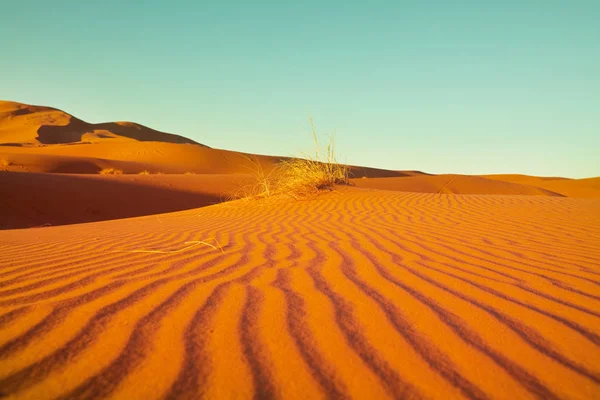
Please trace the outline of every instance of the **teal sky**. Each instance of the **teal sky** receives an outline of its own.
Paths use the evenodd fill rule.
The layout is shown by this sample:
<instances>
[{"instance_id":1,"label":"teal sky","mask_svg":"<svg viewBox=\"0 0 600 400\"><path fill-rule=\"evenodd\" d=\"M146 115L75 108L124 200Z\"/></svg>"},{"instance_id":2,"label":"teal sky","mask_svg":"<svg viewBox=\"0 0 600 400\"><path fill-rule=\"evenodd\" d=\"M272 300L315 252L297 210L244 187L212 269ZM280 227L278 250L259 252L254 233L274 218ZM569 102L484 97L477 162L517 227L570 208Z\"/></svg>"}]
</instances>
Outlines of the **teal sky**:
<instances>
[{"instance_id":1,"label":"teal sky","mask_svg":"<svg viewBox=\"0 0 600 400\"><path fill-rule=\"evenodd\" d=\"M520 173L552 176L587 177L600 175L600 1L507 0L503 1L231 1L19 1L3 2L0 12L0 99L57 107L90 122L127 120L188 137L212 147L274 155L294 155L312 148L308 113L314 117L320 135L335 133L341 162L394 169L416 169L433 173Z\"/></svg>"}]
</instances>

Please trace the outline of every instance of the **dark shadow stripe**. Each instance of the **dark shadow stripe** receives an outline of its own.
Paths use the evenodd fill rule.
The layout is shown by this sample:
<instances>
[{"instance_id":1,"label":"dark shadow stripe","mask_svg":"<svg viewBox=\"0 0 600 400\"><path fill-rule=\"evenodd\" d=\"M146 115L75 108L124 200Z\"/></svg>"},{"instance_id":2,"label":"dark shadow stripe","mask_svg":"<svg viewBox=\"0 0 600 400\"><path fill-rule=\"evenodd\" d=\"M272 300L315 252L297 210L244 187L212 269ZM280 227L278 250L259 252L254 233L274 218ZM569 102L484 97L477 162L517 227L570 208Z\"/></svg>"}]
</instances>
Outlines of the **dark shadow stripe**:
<instances>
[{"instance_id":1,"label":"dark shadow stripe","mask_svg":"<svg viewBox=\"0 0 600 400\"><path fill-rule=\"evenodd\" d=\"M524 285L513 285L520 289L551 301L553 301L562 305L579 311L589 315L595 316L600 318L600 313L582 306L573 303L569 301L563 300L555 296L541 292L539 291Z\"/></svg>"},{"instance_id":2,"label":"dark shadow stripe","mask_svg":"<svg viewBox=\"0 0 600 400\"><path fill-rule=\"evenodd\" d=\"M243 352L250 366L255 387L254 399L263 399L278 398L278 392L274 384L268 362L262 356L266 351L261 344L261 339L259 333L259 329L258 316L263 305L264 297L260 290L246 285L247 292L247 296L239 326L239 331Z\"/></svg>"},{"instance_id":3,"label":"dark shadow stripe","mask_svg":"<svg viewBox=\"0 0 600 400\"><path fill-rule=\"evenodd\" d=\"M68 300L59 303L50 314L43 319L20 336L6 343L0 347L0 359L6 358L23 349L34 341L42 338L45 334L49 332L62 322L70 313L74 308L87 303L104 296L120 288L125 283L121 282L114 282L104 287Z\"/></svg>"},{"instance_id":4,"label":"dark shadow stripe","mask_svg":"<svg viewBox=\"0 0 600 400\"><path fill-rule=\"evenodd\" d=\"M322 251L311 241L307 244L318 256L314 263L307 270L317 290L325 295L331 302L335 310L337 324L344 335L348 344L374 373L379 377L384 387L391 397L398 398L420 398L421 396L416 388L401 377L394 368L389 365L386 360L378 356L377 351L362 334L358 321L354 317L353 306L342 296L337 294L322 276L320 270L326 258Z\"/></svg>"},{"instance_id":5,"label":"dark shadow stripe","mask_svg":"<svg viewBox=\"0 0 600 400\"><path fill-rule=\"evenodd\" d=\"M211 322L215 317L223 300L232 284L246 277L256 277L258 267L257 266L244 276L218 285L207 299L204 305L197 310L192 319L185 328L184 339L185 354L182 367L176 379L171 386L166 396L167 399L196 399L202 395L204 383L210 373L211 361L203 352L206 341L212 333L202 329L202 334L197 333L200 327L211 326ZM250 260L247 252L243 252L243 257L229 268L236 269L248 264Z\"/></svg>"},{"instance_id":6,"label":"dark shadow stripe","mask_svg":"<svg viewBox=\"0 0 600 400\"><path fill-rule=\"evenodd\" d=\"M273 285L284 293L287 304L287 320L288 332L293 339L303 359L310 371L312 376L318 383L325 392L327 398L336 399L347 399L352 397L348 392L346 385L337 378L334 369L319 352L312 332L307 326L306 321L308 317L305 307L305 302L302 296L297 293L291 288L290 279L290 271L286 269L280 269L276 280Z\"/></svg>"},{"instance_id":7,"label":"dark shadow stripe","mask_svg":"<svg viewBox=\"0 0 600 400\"><path fill-rule=\"evenodd\" d=\"M566 357L553 349L539 334L533 334L533 329L521 330L525 325L514 323L516 320L484 303L468 297L458 291L454 290L419 272L416 269L403 264L401 257L385 248L380 244L373 240L369 241L380 251L389 255L396 264L414 275L435 286L487 312L517 334L538 351L568 368L596 382L600 379L597 375L578 363L570 360ZM435 270L442 273L451 276L455 276L439 270L419 261L415 262L426 268ZM379 269L399 284L401 283L396 280L383 269ZM546 388L534 388L535 392L549 390ZM376 237L381 235L368 228ZM396 241L388 237L387 239L396 245ZM466 279L456 278L470 283ZM406 288L409 286L402 285Z\"/></svg>"},{"instance_id":8,"label":"dark shadow stripe","mask_svg":"<svg viewBox=\"0 0 600 400\"><path fill-rule=\"evenodd\" d=\"M411 269L412 273L424 280L458 297L487 312L514 332L541 353L579 374L584 376L600 384L600 378L594 373L590 371L583 366L572 361L560 353L554 350L550 344L539 334L532 329L527 327L513 318L484 303L468 297L459 292L452 289Z\"/></svg>"},{"instance_id":9,"label":"dark shadow stripe","mask_svg":"<svg viewBox=\"0 0 600 400\"><path fill-rule=\"evenodd\" d=\"M13 310L4 314L3 313L0 317L0 328L4 328L5 326L10 324L24 315L25 315L31 310L31 306L25 306Z\"/></svg>"},{"instance_id":10,"label":"dark shadow stripe","mask_svg":"<svg viewBox=\"0 0 600 400\"><path fill-rule=\"evenodd\" d=\"M365 251L365 254L375 266L381 275L387 280L393 284L404 290L427 307L434 313L454 332L464 341L487 356L533 394L542 399L558 399L559 397L541 383L536 377L531 374L524 368L488 346L485 341L461 319L451 312L446 310L442 307L438 303L417 290L403 283L390 274L383 268L379 264L372 256L369 252ZM353 246L358 246L358 243L353 242Z\"/></svg>"},{"instance_id":11,"label":"dark shadow stripe","mask_svg":"<svg viewBox=\"0 0 600 400\"><path fill-rule=\"evenodd\" d=\"M75 337L62 347L38 362L0 381L0 387L6 382L11 382L11 391L16 391L28 387L47 376L54 369L67 367L69 361L83 352L87 347L101 336L107 324L119 313L154 292L157 288L177 279L176 276L155 281L137 290L123 299L117 302L100 309ZM238 268L235 264L225 269L208 276L199 278L189 284L195 283L206 282L225 276ZM66 317L65 313L77 305L70 304L61 315L62 320ZM107 293L100 290L92 298L97 298ZM54 318L52 322L55 326L58 319ZM218 258L223 258L227 255L219 255ZM123 285L120 281L118 287ZM36 338L34 333L32 338Z\"/></svg>"},{"instance_id":12,"label":"dark shadow stripe","mask_svg":"<svg viewBox=\"0 0 600 400\"><path fill-rule=\"evenodd\" d=\"M530 305L510 296L504 294L486 286L469 280L463 277L444 271L421 262L416 262L426 268L427 268L462 281L492 295L512 303L516 304L533 311L537 312L558 322L570 328L585 337L593 343L600 346L600 336L575 322L540 308L536 306Z\"/></svg>"},{"instance_id":13,"label":"dark shadow stripe","mask_svg":"<svg viewBox=\"0 0 600 400\"><path fill-rule=\"evenodd\" d=\"M125 298L102 309L93 317L77 335L63 346L36 363L5 378L0 381L0 389L13 393L31 386L37 383L46 377L54 370L67 366L72 359L83 352L102 335L107 326L118 313L130 307L154 292L159 287L164 286L165 282L155 282L147 286L134 292ZM65 309L62 316L66 313L70 310Z\"/></svg>"},{"instance_id":14,"label":"dark shadow stripe","mask_svg":"<svg viewBox=\"0 0 600 400\"><path fill-rule=\"evenodd\" d=\"M462 294L447 287L407 266L402 264L402 258L386 249L381 245L369 237L369 241L379 250L391 256L394 261L397 265L439 288L448 292L491 314L500 322L504 324L520 336L540 352L580 374L597 382L599 377L584 367L571 361L559 353L553 350L551 346L541 339L541 335L536 334L537 341L533 339L532 330L528 329L528 335L523 330L524 325L519 325L512 323L513 319L502 313L496 312L496 310L486 305L475 300L470 299ZM387 272L384 268L378 267L380 273L387 275L390 281L399 285L407 291L413 291L416 295L418 292L403 284ZM525 375L522 376L528 380L526 382L535 393L542 394L550 390L538 385ZM431 268L424 263L417 261L417 263L427 268ZM371 257L371 260L376 266L378 263ZM516 365L522 372L526 372L524 369ZM377 236L379 235L371 229L367 228ZM397 244L393 239L388 238L392 243ZM354 246L359 245L354 239Z\"/></svg>"},{"instance_id":15,"label":"dark shadow stripe","mask_svg":"<svg viewBox=\"0 0 600 400\"><path fill-rule=\"evenodd\" d=\"M445 380L458 389L462 394L471 399L486 399L489 397L479 387L460 374L452 361L434 344L426 340L403 318L400 310L384 296L359 277L355 271L356 267L354 261L345 253L340 249L336 243L331 243L332 248L343 258L344 264L341 269L344 276L352 282L358 287L369 297L377 303L400 335L408 342L418 355L435 371L445 378Z\"/></svg>"},{"instance_id":16,"label":"dark shadow stripe","mask_svg":"<svg viewBox=\"0 0 600 400\"><path fill-rule=\"evenodd\" d=\"M164 398L169 400L182 399L187 399L191 400L203 397L203 383L210 371L211 367L211 360L203 352L208 334L200 335L196 333L199 327L210 326L213 319L218 311L230 285L224 283L216 287L213 292L207 299L205 304L197 311L185 329L184 338L183 337L185 351L184 358L179 374Z\"/></svg>"},{"instance_id":17,"label":"dark shadow stripe","mask_svg":"<svg viewBox=\"0 0 600 400\"><path fill-rule=\"evenodd\" d=\"M478 288L488 293L513 303L517 304L534 311L538 312L563 324L583 335L595 344L600 346L600 336L590 331L586 328L575 322L551 313L538 307L529 305L495 290L482 285L460 276L456 275L426 264L421 261L415 261L420 265L443 274L453 277ZM388 251L373 241L372 242L377 248L387 254L391 255L398 264L401 264L402 258L395 254ZM385 238L400 248L408 252L413 253L412 251L406 249L400 244L390 237ZM376 235L381 236L377 233L370 228L367 228ZM414 271L412 267L410 271Z\"/></svg>"},{"instance_id":18,"label":"dark shadow stripe","mask_svg":"<svg viewBox=\"0 0 600 400\"><path fill-rule=\"evenodd\" d=\"M125 347L118 357L99 373L90 378L69 393L60 397L64 399L99 399L108 397L117 389L119 385L144 359L153 346L153 337L161 326L161 320L175 307L187 298L200 281L188 283L181 287L153 310L141 319L136 325Z\"/></svg>"}]
</instances>

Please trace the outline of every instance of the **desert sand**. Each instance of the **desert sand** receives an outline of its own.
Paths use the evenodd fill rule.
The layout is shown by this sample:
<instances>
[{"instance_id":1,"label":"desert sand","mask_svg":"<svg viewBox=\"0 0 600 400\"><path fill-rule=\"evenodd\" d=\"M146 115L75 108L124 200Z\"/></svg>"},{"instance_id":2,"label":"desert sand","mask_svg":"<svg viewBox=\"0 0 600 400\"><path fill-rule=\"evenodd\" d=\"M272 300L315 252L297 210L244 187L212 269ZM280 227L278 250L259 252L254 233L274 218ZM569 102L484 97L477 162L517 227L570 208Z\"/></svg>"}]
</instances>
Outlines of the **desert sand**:
<instances>
[{"instance_id":1,"label":"desert sand","mask_svg":"<svg viewBox=\"0 0 600 400\"><path fill-rule=\"evenodd\" d=\"M172 134L142 134L135 123L116 124L134 129L139 137L108 124L89 124L57 110L9 103L0 106L0 159L6 160L0 183L0 396L17 399L60 399L331 398L499 398L592 399L600 395L600 180L512 175L475 176L441 175L351 167L352 186L341 186L303 200L278 195L273 198L229 201L233 192L252 178L248 170L258 163L268 170L279 158L212 149ZM107 167L122 169L123 175L99 175ZM39 130L54 125L54 136L39 137Z\"/></svg>"}]
</instances>

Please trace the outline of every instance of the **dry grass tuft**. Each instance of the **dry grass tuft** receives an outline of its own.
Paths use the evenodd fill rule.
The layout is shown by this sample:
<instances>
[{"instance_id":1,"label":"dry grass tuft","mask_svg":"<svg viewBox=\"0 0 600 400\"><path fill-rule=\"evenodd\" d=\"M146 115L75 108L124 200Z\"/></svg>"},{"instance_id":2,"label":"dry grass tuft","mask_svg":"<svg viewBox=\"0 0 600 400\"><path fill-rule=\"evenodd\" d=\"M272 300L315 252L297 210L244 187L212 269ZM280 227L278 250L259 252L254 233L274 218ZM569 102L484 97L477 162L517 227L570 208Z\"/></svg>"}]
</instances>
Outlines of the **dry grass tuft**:
<instances>
[{"instance_id":1,"label":"dry grass tuft","mask_svg":"<svg viewBox=\"0 0 600 400\"><path fill-rule=\"evenodd\" d=\"M252 182L244 186L232 196L235 199L252 199L269 197L275 193L275 189L277 185L277 168L273 168L267 173L257 158L253 160L250 156L241 155L249 161L250 165L245 167L249 170Z\"/></svg>"},{"instance_id":2,"label":"dry grass tuft","mask_svg":"<svg viewBox=\"0 0 600 400\"><path fill-rule=\"evenodd\" d=\"M98 172L102 175L122 175L123 173L123 171L118 169L112 168L105 168Z\"/></svg>"},{"instance_id":3,"label":"dry grass tuft","mask_svg":"<svg viewBox=\"0 0 600 400\"><path fill-rule=\"evenodd\" d=\"M253 183L242 188L241 193L237 198L259 198L270 197L276 194L284 194L296 198L314 195L323 190L332 190L336 184L348 184L348 167L338 162L336 158L334 138L330 137L327 147L323 153L321 152L314 122L312 118L310 118L315 149L315 156L305 155L301 158L294 158L282 160L279 164L267 171L262 166L259 161L246 157L251 163L251 174Z\"/></svg>"},{"instance_id":4,"label":"dry grass tuft","mask_svg":"<svg viewBox=\"0 0 600 400\"><path fill-rule=\"evenodd\" d=\"M324 153L321 153L318 138L313 120L310 118L315 149L314 156L305 155L303 158L297 158L282 161L279 173L279 190L294 197L310 195L322 190L330 190L337 184L348 184L348 167L339 163L336 158L334 137L330 138Z\"/></svg>"},{"instance_id":5,"label":"dry grass tuft","mask_svg":"<svg viewBox=\"0 0 600 400\"><path fill-rule=\"evenodd\" d=\"M150 172L146 170L139 172L139 175L150 175Z\"/></svg>"}]
</instances>

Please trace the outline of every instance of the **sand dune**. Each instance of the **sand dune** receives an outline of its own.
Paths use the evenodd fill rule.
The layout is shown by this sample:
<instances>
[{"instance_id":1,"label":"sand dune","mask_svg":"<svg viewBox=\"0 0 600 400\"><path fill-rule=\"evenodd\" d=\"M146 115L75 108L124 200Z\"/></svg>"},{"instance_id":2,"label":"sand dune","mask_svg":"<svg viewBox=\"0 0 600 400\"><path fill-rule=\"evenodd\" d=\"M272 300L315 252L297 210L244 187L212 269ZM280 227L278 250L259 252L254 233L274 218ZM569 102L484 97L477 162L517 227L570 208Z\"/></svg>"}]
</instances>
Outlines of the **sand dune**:
<instances>
[{"instance_id":1,"label":"sand dune","mask_svg":"<svg viewBox=\"0 0 600 400\"><path fill-rule=\"evenodd\" d=\"M90 124L54 108L28 105L14 102L0 101L0 169L8 171L83 174L96 174L104 168L117 168L128 174L135 174L145 170L155 173L180 174L187 172L202 174L248 174L257 168L257 164L267 171L282 159L289 158L249 154L233 151L213 149L181 136L161 132L130 122L121 122ZM394 171L364 167L351 167L351 175L359 177L394 177L421 174L417 171Z\"/></svg>"},{"instance_id":2,"label":"sand dune","mask_svg":"<svg viewBox=\"0 0 600 400\"><path fill-rule=\"evenodd\" d=\"M124 142L120 143L105 142L101 143L62 145L53 145L37 147L0 146L0 158L6 160L10 165L7 170L19 172L37 172L87 174L97 174L102 168L113 167L121 169L125 174L135 174L145 170L155 173L179 174L187 172L202 174L247 174L257 169L258 163L266 172L283 159L290 158L251 154L192 145L154 142ZM416 171L395 171L375 168L351 166L350 173L357 177L395 177L419 175L424 173Z\"/></svg>"},{"instance_id":3,"label":"sand dune","mask_svg":"<svg viewBox=\"0 0 600 400\"><path fill-rule=\"evenodd\" d=\"M600 198L600 178L571 179L565 178L547 177L538 177L522 175L487 175L486 178L511 182L517 182L546 189L568 197L595 198Z\"/></svg>"},{"instance_id":4,"label":"sand dune","mask_svg":"<svg viewBox=\"0 0 600 400\"><path fill-rule=\"evenodd\" d=\"M494 180L476 176L449 174L442 175L419 175L410 177L390 178L360 179L354 179L353 182L356 186L366 188L401 191L425 193L468 194L491 194L514 195L557 196L562 196L561 194L539 187L498 180Z\"/></svg>"},{"instance_id":5,"label":"sand dune","mask_svg":"<svg viewBox=\"0 0 600 400\"><path fill-rule=\"evenodd\" d=\"M82 144L63 146L47 146L34 148L0 147L0 156L11 162L9 169L13 171L88 174L97 174L102 168L115 167L127 174L136 174L145 170L155 173L180 174L187 172L224 174L222 173L249 173L254 167L253 162L258 162L266 168L272 165L278 160L274 157L247 155L241 153L214 149L198 146L151 142L126 142L118 144L110 143Z\"/></svg>"},{"instance_id":6,"label":"sand dune","mask_svg":"<svg viewBox=\"0 0 600 400\"><path fill-rule=\"evenodd\" d=\"M123 175L119 176L19 173L0 172L0 229L9 229L60 225L99 221L145 215L149 215L196 208L222 202L233 197L239 189L248 183L248 175Z\"/></svg>"},{"instance_id":7,"label":"sand dune","mask_svg":"<svg viewBox=\"0 0 600 400\"><path fill-rule=\"evenodd\" d=\"M94 124L90 124L60 110L48 107L28 105L9 101L0 101L0 144L36 145L45 144L62 144L82 142L101 142L108 141L112 142L131 141L155 141L162 142L199 144L189 139L181 136L157 131L141 125L130 122L117 122Z\"/></svg>"},{"instance_id":8,"label":"sand dune","mask_svg":"<svg viewBox=\"0 0 600 400\"><path fill-rule=\"evenodd\" d=\"M180 136L160 132L132 123L90 124L54 108L0 101L0 229L22 228L35 226L71 224L162 213L210 205L231 197L260 168L267 173L286 157L257 155L210 148ZM556 196L600 198L600 178L577 180L553 177L535 177L523 175L492 175L486 176L432 175L417 171L397 171L356 166L349 166L353 185L365 188L424 193ZM115 177L98 176L99 172L108 168L119 170L129 176ZM162 175L149 178L137 175L144 171ZM203 176L182 177L186 172ZM60 178L57 174L69 174Z\"/></svg>"},{"instance_id":9,"label":"sand dune","mask_svg":"<svg viewBox=\"0 0 600 400\"><path fill-rule=\"evenodd\" d=\"M28 399L73 398L329 398L596 398L600 389L600 200L523 196L421 194L346 188L306 201L278 200L230 203L163 215L77 225L0 232L0 392L9 398ZM222 250L186 242L217 239ZM142 250L172 251L172 253L138 253Z\"/></svg>"},{"instance_id":10,"label":"sand dune","mask_svg":"<svg viewBox=\"0 0 600 400\"><path fill-rule=\"evenodd\" d=\"M476 176L424 174L418 171L395 171L352 166L350 170L354 187L344 186L302 202L285 197L217 204L245 185L258 166L269 172L282 158L211 149L179 136L163 133L132 123L89 124L56 109L0 101L0 230L0 306L0 398L41 399L351 398L364 399L407 398L498 398L591 399L600 395L600 178L578 180L511 175ZM102 168L119 168L125 175L97 175Z\"/></svg>"}]
</instances>

